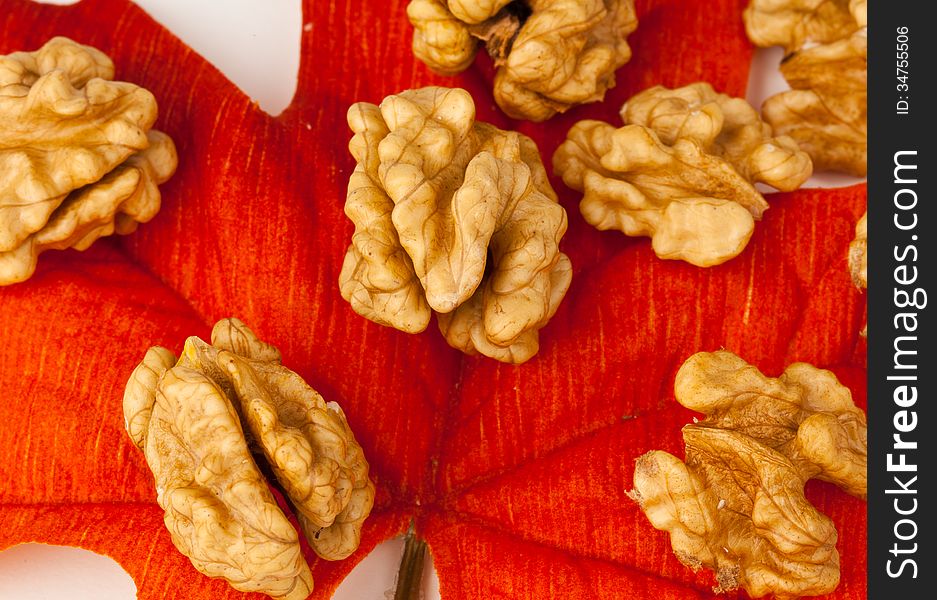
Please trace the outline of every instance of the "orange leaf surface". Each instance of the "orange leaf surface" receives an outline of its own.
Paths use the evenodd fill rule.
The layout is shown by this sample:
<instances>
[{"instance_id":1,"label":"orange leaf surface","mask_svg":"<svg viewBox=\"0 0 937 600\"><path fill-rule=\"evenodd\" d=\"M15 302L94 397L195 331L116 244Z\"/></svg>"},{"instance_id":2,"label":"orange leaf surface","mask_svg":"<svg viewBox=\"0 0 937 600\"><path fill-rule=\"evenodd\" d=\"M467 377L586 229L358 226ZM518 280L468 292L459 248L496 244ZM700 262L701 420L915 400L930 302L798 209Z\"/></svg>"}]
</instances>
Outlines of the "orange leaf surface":
<instances>
[{"instance_id":1,"label":"orange leaf surface","mask_svg":"<svg viewBox=\"0 0 937 600\"><path fill-rule=\"evenodd\" d=\"M341 212L353 161L346 148L345 110L354 101L378 102L389 93L430 84L463 86L475 96L479 119L524 132L538 143L546 164L572 123L585 117L617 122L617 110L626 97L653 84L676 86L703 79L732 95L744 95L751 55L740 17L746 0L640 0L633 60L618 72L618 84L603 103L580 107L542 124L512 122L496 109L490 92L493 70L486 56L458 78L436 77L411 56L406 1L306 0L299 86L292 105L278 118L265 114L219 72L127 0L85 0L68 8L5 0L0 18L0 53L37 48L55 34L96 46L114 58L118 77L153 90L161 108L157 127L173 136L180 156L178 172L163 188L163 211L130 237L101 240L85 252L47 252L29 282L0 289L0 548L31 541L80 546L115 557L137 582L140 600L251 597L200 575L170 544L146 464L123 430L121 401L124 384L149 345L179 349L187 335L207 336L215 319L236 315L283 352L284 361L327 398L341 403L370 462L379 494L359 551L348 561L326 564L308 553L316 582L315 598L328 598L346 573L381 540L398 535L413 520L434 556L443 598L711 598L712 575L690 572L673 557L666 534L654 530L627 496L636 456L656 447L682 456L681 427L693 417L673 400L673 377L683 360L698 350L731 349L772 376L799 359L834 371L865 407L865 343L857 336L865 317L865 298L852 285L846 263L847 247L866 202L866 186L768 195L771 207L741 256L711 270L655 258L648 241L591 229L578 214L579 195L552 179L571 220L562 248L574 262L574 282L558 313L541 334L541 353L520 367L462 355L433 330L414 336L378 326L356 315L338 294L337 278L353 228ZM831 598L855 600L866 597L866 505L825 483L810 482L807 495L838 527L843 579Z\"/></svg>"}]
</instances>

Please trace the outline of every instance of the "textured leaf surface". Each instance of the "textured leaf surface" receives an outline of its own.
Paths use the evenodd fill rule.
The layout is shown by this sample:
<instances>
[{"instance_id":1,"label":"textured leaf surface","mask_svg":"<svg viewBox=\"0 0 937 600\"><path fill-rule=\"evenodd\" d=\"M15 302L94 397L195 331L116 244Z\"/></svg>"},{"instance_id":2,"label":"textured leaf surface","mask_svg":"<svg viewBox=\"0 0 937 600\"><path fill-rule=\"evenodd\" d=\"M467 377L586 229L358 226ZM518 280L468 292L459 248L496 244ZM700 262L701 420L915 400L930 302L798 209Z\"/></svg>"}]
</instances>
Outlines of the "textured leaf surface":
<instances>
[{"instance_id":1,"label":"textured leaf surface","mask_svg":"<svg viewBox=\"0 0 937 600\"><path fill-rule=\"evenodd\" d=\"M683 360L696 351L727 348L774 376L793 360L833 369L865 407L865 343L857 336L865 317L865 299L850 282L846 258L855 223L865 208L866 186L769 195L770 208L742 255L708 271L654 257L648 241L592 229L578 216L578 195L552 179L571 220L562 247L575 264L574 284L556 316L543 331L540 355L520 367L464 356L447 346L434 328L415 337L375 325L354 314L338 293L337 278L353 227L341 211L353 161L346 149L345 110L354 101L378 102L387 94L428 84L459 85L473 92L480 119L520 130L537 140L546 163L575 120L592 117L615 123L622 100L651 84L677 86L703 79L729 94L744 95L751 53L740 18L745 1L639 0L639 28L630 38L635 54L604 103L581 107L543 124L511 122L496 109L490 93L493 70L486 56L458 78L437 78L411 56L404 1L306 0L299 89L291 107L276 119L263 113L218 72L127 0L84 0L71 8L40 5L24 0L1 0L0 53L37 48L52 35L65 35L108 52L117 66L117 76L152 89L161 107L157 127L174 137L180 156L179 172L163 188L163 210L131 237L100 241L87 252L47 252L32 280L0 291L0 548L28 540L80 546L115 557L135 578L141 598L255 598L199 575L169 542L145 462L123 431L120 405L124 383L147 347L155 343L179 350L186 335L207 336L215 319L235 314L282 350L285 362L325 396L341 403L370 461L379 494L359 552L342 564L311 561L319 598L328 598L341 579L375 544L404 530L412 518L431 546L444 598L711 598L712 576L687 570L673 557L666 534L655 531L624 492L631 487L634 458L656 447L682 456L680 429L693 415L673 401L672 379ZM865 599L865 504L824 483L810 482L807 495L839 528L843 571L834 599Z\"/></svg>"}]
</instances>

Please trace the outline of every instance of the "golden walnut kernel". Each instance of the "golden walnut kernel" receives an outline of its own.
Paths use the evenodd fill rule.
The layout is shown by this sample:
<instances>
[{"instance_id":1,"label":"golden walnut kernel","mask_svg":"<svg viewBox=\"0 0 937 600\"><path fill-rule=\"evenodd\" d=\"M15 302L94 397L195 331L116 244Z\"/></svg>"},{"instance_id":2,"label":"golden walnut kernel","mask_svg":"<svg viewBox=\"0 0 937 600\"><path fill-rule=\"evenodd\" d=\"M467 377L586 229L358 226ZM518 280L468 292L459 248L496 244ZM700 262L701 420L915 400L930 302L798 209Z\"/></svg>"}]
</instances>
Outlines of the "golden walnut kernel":
<instances>
[{"instance_id":1,"label":"golden walnut kernel","mask_svg":"<svg viewBox=\"0 0 937 600\"><path fill-rule=\"evenodd\" d=\"M566 215L550 186L533 140L475 120L475 106L465 90L430 87L388 96L379 106L361 102L350 107L347 120L355 134L348 147L358 164L350 179L345 211L356 227L339 279L340 291L355 311L373 321L412 333L423 331L435 310L440 328L450 345L470 354L480 353L505 362L523 363L539 351L538 330L550 321L571 281L571 263L557 247L567 227Z\"/></svg>"},{"instance_id":2,"label":"golden walnut kernel","mask_svg":"<svg viewBox=\"0 0 937 600\"><path fill-rule=\"evenodd\" d=\"M35 269L38 255L45 250L73 247L83 251L101 236L134 232L138 223L149 221L159 211L160 195L157 186L172 176L178 160L170 137L150 129L158 114L155 99L148 91L129 83L111 81L115 69L109 58L97 50L57 36L35 52L19 52L0 57L0 286L29 279Z\"/></svg>"},{"instance_id":3,"label":"golden walnut kernel","mask_svg":"<svg viewBox=\"0 0 937 600\"><path fill-rule=\"evenodd\" d=\"M855 229L856 235L849 248L849 265L853 281L857 287L864 289L867 288L867 213L865 213L858 222Z\"/></svg>"},{"instance_id":4,"label":"golden walnut kernel","mask_svg":"<svg viewBox=\"0 0 937 600\"><path fill-rule=\"evenodd\" d=\"M637 26L633 0L411 0L407 10L409 19L414 26L413 49L415 56L439 73L449 75L463 71L472 63L480 42L484 43L497 68L494 86L495 101L510 117L542 121L577 104L599 101L615 83L614 71L630 60L631 54L626 38Z\"/></svg>"},{"instance_id":5,"label":"golden walnut kernel","mask_svg":"<svg viewBox=\"0 0 937 600\"><path fill-rule=\"evenodd\" d=\"M789 2L754 0L745 12L746 27L751 40L758 46L783 45L788 53L780 68L792 90L780 93L768 99L762 108L764 118L778 133L790 136L810 155L817 169L839 171L858 176L866 175L867 151L867 60L866 5L865 1L825 0L793 0Z\"/></svg>"},{"instance_id":6,"label":"golden walnut kernel","mask_svg":"<svg viewBox=\"0 0 937 600\"><path fill-rule=\"evenodd\" d=\"M744 12L744 17L748 38L758 47L783 46L788 54L800 49L807 43L820 44L832 42L846 37L865 25L864 21L859 25L857 19L865 14L865 0L751 0Z\"/></svg>"},{"instance_id":7,"label":"golden walnut kernel","mask_svg":"<svg viewBox=\"0 0 937 600\"><path fill-rule=\"evenodd\" d=\"M685 462L663 451L651 451L637 459L632 494L655 528L669 532L676 558L694 570L704 567L716 571L717 593L742 587L754 598L773 593L779 600L830 593L839 582L839 556L836 548L837 532L830 519L815 509L804 497L803 486L811 477L832 482L856 497L866 497L866 417L853 403L850 392L829 372L804 363L792 364L780 378L768 378L734 354L724 351L692 355L678 372L675 383L675 397L684 406L707 416L682 430L687 452Z\"/></svg>"},{"instance_id":8,"label":"golden walnut kernel","mask_svg":"<svg viewBox=\"0 0 937 600\"><path fill-rule=\"evenodd\" d=\"M858 222L855 229L856 233L855 239L850 243L848 259L850 271L854 284L861 289L866 289L868 285L867 278L867 213L865 213ZM860 333L863 337L867 336L867 323L863 328Z\"/></svg>"},{"instance_id":9,"label":"golden walnut kernel","mask_svg":"<svg viewBox=\"0 0 937 600\"><path fill-rule=\"evenodd\" d=\"M697 142L706 152L725 160L748 181L764 183L782 191L791 191L800 187L812 174L812 164L808 155L801 151L794 140L786 136L774 136L771 126L761 120L757 112L746 100L717 93L709 83L698 82L672 90L658 85L634 96L625 103L620 112L623 123L641 125L652 129L664 144L672 145L679 139L690 139Z\"/></svg>"},{"instance_id":10,"label":"golden walnut kernel","mask_svg":"<svg viewBox=\"0 0 937 600\"><path fill-rule=\"evenodd\" d=\"M189 338L179 360L164 348L152 347L130 377L124 396L125 427L134 443L143 451L156 482L158 503L165 511L164 521L176 546L203 574L225 578L237 590L293 600L304 600L314 587L310 570L301 553L299 537L270 492L257 462L269 467L292 507L311 546L323 559L335 560L347 557L359 546L361 528L373 505L374 487L368 478L368 465L337 403L327 403L295 373L280 364L279 350L261 341L238 319L225 319L215 324L210 345L195 337Z\"/></svg>"},{"instance_id":11,"label":"golden walnut kernel","mask_svg":"<svg viewBox=\"0 0 937 600\"><path fill-rule=\"evenodd\" d=\"M794 190L811 175L811 161L789 138L772 136L771 130L745 101L716 93L708 84L698 83L674 90L656 86L630 99L621 110L626 126L619 128L597 121L581 121L572 128L552 159L554 168L568 186L585 193L579 208L587 222L602 230L617 229L631 236L651 236L654 252L661 258L684 260L698 266L715 266L741 253L754 230L754 223L769 206L753 184L760 181L784 190Z\"/></svg>"}]
</instances>

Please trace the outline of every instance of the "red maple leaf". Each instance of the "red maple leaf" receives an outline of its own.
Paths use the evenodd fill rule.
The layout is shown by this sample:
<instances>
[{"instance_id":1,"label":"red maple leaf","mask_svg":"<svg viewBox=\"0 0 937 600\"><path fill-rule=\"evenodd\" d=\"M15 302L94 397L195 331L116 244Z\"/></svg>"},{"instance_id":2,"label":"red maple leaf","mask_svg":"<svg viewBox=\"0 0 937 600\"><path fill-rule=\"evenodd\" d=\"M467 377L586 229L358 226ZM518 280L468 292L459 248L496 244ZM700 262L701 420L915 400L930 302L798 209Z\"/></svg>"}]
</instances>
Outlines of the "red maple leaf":
<instances>
[{"instance_id":1,"label":"red maple leaf","mask_svg":"<svg viewBox=\"0 0 937 600\"><path fill-rule=\"evenodd\" d=\"M121 400L124 383L149 345L179 348L187 335L207 337L213 321L236 315L283 352L284 361L327 398L341 403L372 466L379 495L359 552L340 564L311 560L318 598L328 597L348 570L380 541L405 531L411 521L430 545L444 598L711 598L712 575L690 572L673 557L667 535L654 529L627 496L636 456L656 447L683 456L680 429L693 415L673 401L672 380L683 360L696 351L728 348L773 376L798 359L833 370L865 407L865 343L857 337L865 317L864 297L852 286L846 265L847 247L866 202L866 186L769 195L770 208L745 252L725 265L706 270L654 257L647 240L593 230L578 215L579 195L552 179L571 220L562 246L576 268L571 290L542 336L539 355L521 367L465 356L447 346L434 330L412 336L376 325L356 315L340 296L336 281L353 228L341 212L353 161L346 149L348 105L429 84L466 87L476 99L479 119L524 132L538 143L546 164L574 121L590 117L617 123L617 109L628 96L653 84L676 86L703 79L731 95L744 95L752 50L741 25L744 0L639 0L639 28L630 38L635 58L618 72L618 85L602 103L578 108L542 124L511 122L495 107L491 94L492 68L486 57L455 79L434 76L412 56L404 1L306 0L299 88L291 105L280 117L267 116L217 70L127 0L86 0L68 8L38 5L25 0L2 0L0 53L36 48L59 34L102 49L115 60L118 78L146 86L160 102L159 128L173 136L180 155L179 171L163 188L163 209L156 219L129 237L100 240L88 252L48 252L30 281L0 290L0 548L29 541L80 546L114 557L136 581L141 599L255 598L200 575L171 545L145 461L123 431ZM807 495L838 527L843 579L831 599L866 598L866 505L825 483L810 482Z\"/></svg>"}]
</instances>

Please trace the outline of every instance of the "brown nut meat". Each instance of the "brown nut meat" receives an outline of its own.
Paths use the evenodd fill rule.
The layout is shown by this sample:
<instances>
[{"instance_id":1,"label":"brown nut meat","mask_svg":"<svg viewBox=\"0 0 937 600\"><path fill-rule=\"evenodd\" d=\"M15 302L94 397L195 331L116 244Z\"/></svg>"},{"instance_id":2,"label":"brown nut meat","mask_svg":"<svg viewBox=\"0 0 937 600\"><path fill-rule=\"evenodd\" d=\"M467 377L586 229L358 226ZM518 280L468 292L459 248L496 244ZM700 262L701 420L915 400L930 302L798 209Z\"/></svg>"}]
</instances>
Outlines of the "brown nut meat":
<instances>
[{"instance_id":1,"label":"brown nut meat","mask_svg":"<svg viewBox=\"0 0 937 600\"><path fill-rule=\"evenodd\" d=\"M782 62L781 71L792 89L768 98L762 108L765 120L779 133L792 137L811 156L817 169L838 171L857 176L865 176L867 168L867 32L863 29L844 39L800 51Z\"/></svg>"},{"instance_id":2,"label":"brown nut meat","mask_svg":"<svg viewBox=\"0 0 937 600\"><path fill-rule=\"evenodd\" d=\"M298 535L277 505L255 461L265 461L294 508L312 548L330 561L347 557L359 546L361 526L372 508L375 488L368 478L368 465L338 405L326 402L296 374L280 364L279 350L261 341L238 319L223 319L213 329L211 346L196 337L189 338L178 361L166 348L151 348L128 382L124 400L125 427L134 443L142 449L156 480L158 495L174 544L203 574L224 578L239 591L260 591L278 599L302 600L313 588L312 576L300 550Z\"/></svg>"},{"instance_id":3,"label":"brown nut meat","mask_svg":"<svg viewBox=\"0 0 937 600\"><path fill-rule=\"evenodd\" d=\"M115 67L102 52L57 36L35 52L20 52L0 57L0 286L26 280L34 272L38 255L45 250L73 247L82 251L103 235L131 233L139 223L148 221L159 211L160 195L157 186L172 175L178 162L173 144L167 135L150 130L158 111L151 93L130 83L112 81Z\"/></svg>"},{"instance_id":4,"label":"brown nut meat","mask_svg":"<svg viewBox=\"0 0 937 600\"><path fill-rule=\"evenodd\" d=\"M865 213L858 222L855 229L856 235L849 248L849 266L853 281L858 288L867 289L867 213Z\"/></svg>"},{"instance_id":5,"label":"brown nut meat","mask_svg":"<svg viewBox=\"0 0 937 600\"><path fill-rule=\"evenodd\" d=\"M747 181L764 183L782 191L791 191L800 187L812 174L812 164L809 156L799 148L794 140L785 136L774 137L771 126L761 120L756 110L745 100L718 93L708 83L699 82L675 89L656 86L631 97L623 106L620 113L624 123L641 125L652 129L664 144L672 145L680 138L695 140L707 153L726 159Z\"/></svg>"},{"instance_id":6,"label":"brown nut meat","mask_svg":"<svg viewBox=\"0 0 937 600\"><path fill-rule=\"evenodd\" d=\"M859 289L866 289L868 285L867 278L867 213L865 213L858 222L855 229L856 233L855 239L850 243L848 259L850 272L854 283ZM863 337L867 336L868 327L866 323L860 333Z\"/></svg>"},{"instance_id":7,"label":"brown nut meat","mask_svg":"<svg viewBox=\"0 0 937 600\"><path fill-rule=\"evenodd\" d=\"M723 159L707 154L694 140L680 139L672 146L664 145L653 130L637 125L627 125L618 129L605 123L587 120L578 123L567 133L567 139L558 149L553 158L554 169L569 187L585 193L579 209L586 221L601 230L616 229L630 236L650 236L655 254L661 258L682 260L703 267L720 264L737 255L744 249L754 230L754 220L760 217L768 205L756 188Z\"/></svg>"},{"instance_id":8,"label":"brown nut meat","mask_svg":"<svg viewBox=\"0 0 937 600\"><path fill-rule=\"evenodd\" d=\"M849 0L849 10L859 27L867 27L867 0Z\"/></svg>"},{"instance_id":9,"label":"brown nut meat","mask_svg":"<svg viewBox=\"0 0 937 600\"><path fill-rule=\"evenodd\" d=\"M685 463L664 451L652 451L637 459L632 494L655 528L670 532L672 547L679 561L695 570L705 567L716 571L717 593L742 587L754 598L772 593L781 600L830 593L839 582L839 557L836 549L837 533L830 519L815 509L803 496L805 481L814 477L832 482L852 495L866 498L866 415L854 405L849 391L829 372L803 363L791 364L780 378L768 378L734 354L722 351L692 355L676 374L675 396L682 405L705 414L705 419L682 429L687 452Z\"/></svg>"},{"instance_id":10,"label":"brown nut meat","mask_svg":"<svg viewBox=\"0 0 937 600\"><path fill-rule=\"evenodd\" d=\"M810 155L817 170L832 170L865 177L867 166L867 65L866 2L862 0L794 0L779 3L772 0L753 0L745 12L746 27L751 41L759 46L783 45L788 55L781 66L781 72L793 90L775 95L767 100L762 109L765 119L777 133L790 136Z\"/></svg>"},{"instance_id":11,"label":"brown nut meat","mask_svg":"<svg viewBox=\"0 0 937 600\"><path fill-rule=\"evenodd\" d=\"M741 253L754 230L754 223L769 206L754 184L758 180L785 190L795 189L812 174L810 160L789 138L772 137L771 130L745 101L716 93L708 84L698 83L674 90L656 86L634 97L621 109L626 125L618 129L608 124L589 120L576 123L552 158L554 169L569 187L585 193L579 208L587 222L601 230L616 229L630 236L650 236L655 253L662 258L683 260L701 267L717 265Z\"/></svg>"},{"instance_id":12,"label":"brown nut meat","mask_svg":"<svg viewBox=\"0 0 937 600\"><path fill-rule=\"evenodd\" d=\"M864 26L865 0L751 0L743 14L747 33L750 40L759 47L783 46L788 54L801 49L806 44L824 44L845 38ZM861 15L862 23L856 23Z\"/></svg>"},{"instance_id":13,"label":"brown nut meat","mask_svg":"<svg viewBox=\"0 0 937 600\"><path fill-rule=\"evenodd\" d=\"M359 102L349 109L348 122L355 134L348 146L358 164L350 179L345 211L356 227L339 279L341 293L356 312L378 323L412 333L423 331L435 310L440 328L450 345L470 354L480 353L505 362L520 363L532 357L539 349L538 332L554 314L571 281L571 264L557 246L567 227L566 215L549 184L534 141L524 136L475 121L475 104L465 90L430 87L387 97L379 106Z\"/></svg>"},{"instance_id":14,"label":"brown nut meat","mask_svg":"<svg viewBox=\"0 0 937 600\"><path fill-rule=\"evenodd\" d=\"M414 27L413 50L416 57L441 74L450 75L463 71L472 63L480 42L484 42L498 69L494 84L495 100L505 113L514 118L542 121L575 105L602 100L606 90L615 85L614 71L629 61L632 53L625 38L638 27L633 0L411 0L407 10L409 19Z\"/></svg>"}]
</instances>

